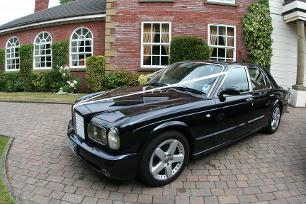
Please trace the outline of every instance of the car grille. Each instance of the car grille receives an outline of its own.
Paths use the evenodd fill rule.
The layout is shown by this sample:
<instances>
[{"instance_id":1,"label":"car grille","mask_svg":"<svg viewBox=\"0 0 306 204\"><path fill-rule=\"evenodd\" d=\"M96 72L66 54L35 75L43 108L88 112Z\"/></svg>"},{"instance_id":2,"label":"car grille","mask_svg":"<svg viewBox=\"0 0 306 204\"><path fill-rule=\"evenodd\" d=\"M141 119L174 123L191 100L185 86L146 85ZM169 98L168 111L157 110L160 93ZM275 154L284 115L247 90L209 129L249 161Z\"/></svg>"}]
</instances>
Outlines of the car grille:
<instances>
[{"instance_id":1,"label":"car grille","mask_svg":"<svg viewBox=\"0 0 306 204\"><path fill-rule=\"evenodd\" d=\"M84 122L84 118L77 113L75 113L74 116L74 127L77 135L81 137L83 139L85 139L85 135Z\"/></svg>"}]
</instances>

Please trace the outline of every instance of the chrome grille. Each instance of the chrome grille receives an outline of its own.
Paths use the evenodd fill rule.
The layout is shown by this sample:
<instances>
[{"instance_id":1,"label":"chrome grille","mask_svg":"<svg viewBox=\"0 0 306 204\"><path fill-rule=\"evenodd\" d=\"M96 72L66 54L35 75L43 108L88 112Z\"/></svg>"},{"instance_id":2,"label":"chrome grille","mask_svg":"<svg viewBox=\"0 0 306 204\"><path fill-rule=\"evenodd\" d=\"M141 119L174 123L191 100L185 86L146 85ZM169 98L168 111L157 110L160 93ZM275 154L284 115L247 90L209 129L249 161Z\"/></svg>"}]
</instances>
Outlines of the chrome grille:
<instances>
[{"instance_id":1,"label":"chrome grille","mask_svg":"<svg viewBox=\"0 0 306 204\"><path fill-rule=\"evenodd\" d=\"M74 120L75 130L77 135L81 137L83 139L85 139L84 121L84 118L78 114L76 112L74 116L75 117Z\"/></svg>"}]
</instances>

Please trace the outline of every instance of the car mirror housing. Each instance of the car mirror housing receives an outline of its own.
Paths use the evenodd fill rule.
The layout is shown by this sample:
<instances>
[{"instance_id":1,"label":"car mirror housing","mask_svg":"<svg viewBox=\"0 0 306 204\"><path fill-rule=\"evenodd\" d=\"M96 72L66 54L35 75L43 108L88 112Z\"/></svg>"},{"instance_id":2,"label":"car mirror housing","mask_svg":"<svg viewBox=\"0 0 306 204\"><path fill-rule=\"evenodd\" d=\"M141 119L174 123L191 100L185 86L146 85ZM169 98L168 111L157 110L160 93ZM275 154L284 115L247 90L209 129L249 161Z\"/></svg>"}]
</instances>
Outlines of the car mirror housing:
<instances>
[{"instance_id":1,"label":"car mirror housing","mask_svg":"<svg viewBox=\"0 0 306 204\"><path fill-rule=\"evenodd\" d=\"M240 92L236 89L230 88L228 88L223 90L219 93L219 97L221 101L225 101L226 98L224 97L225 95L232 96L236 96L240 95Z\"/></svg>"}]
</instances>

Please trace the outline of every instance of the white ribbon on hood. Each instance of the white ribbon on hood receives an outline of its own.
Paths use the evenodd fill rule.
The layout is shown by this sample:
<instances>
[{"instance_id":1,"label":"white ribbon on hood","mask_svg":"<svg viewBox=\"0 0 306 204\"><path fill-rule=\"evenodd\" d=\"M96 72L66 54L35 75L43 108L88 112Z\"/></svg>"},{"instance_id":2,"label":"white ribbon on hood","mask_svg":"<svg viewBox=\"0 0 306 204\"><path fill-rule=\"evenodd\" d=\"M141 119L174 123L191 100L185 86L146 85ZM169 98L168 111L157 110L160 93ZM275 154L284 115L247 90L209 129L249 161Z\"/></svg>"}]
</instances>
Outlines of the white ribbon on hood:
<instances>
[{"instance_id":1,"label":"white ribbon on hood","mask_svg":"<svg viewBox=\"0 0 306 204\"><path fill-rule=\"evenodd\" d=\"M121 98L135 95L140 94L148 93L151 92L158 91L169 88L174 87L176 87L188 84L194 82L196 82L212 78L215 78L221 76L226 75L226 72L221 72L219 73L210 75L187 81L174 84L168 85L161 87L159 87L152 89L136 92L123 95L106 98L94 101L89 101L92 100L103 95L105 95L105 93L102 93L92 97L79 102L74 105L73 108L74 109L78 106L83 105L92 104L92 103L108 101Z\"/></svg>"}]
</instances>

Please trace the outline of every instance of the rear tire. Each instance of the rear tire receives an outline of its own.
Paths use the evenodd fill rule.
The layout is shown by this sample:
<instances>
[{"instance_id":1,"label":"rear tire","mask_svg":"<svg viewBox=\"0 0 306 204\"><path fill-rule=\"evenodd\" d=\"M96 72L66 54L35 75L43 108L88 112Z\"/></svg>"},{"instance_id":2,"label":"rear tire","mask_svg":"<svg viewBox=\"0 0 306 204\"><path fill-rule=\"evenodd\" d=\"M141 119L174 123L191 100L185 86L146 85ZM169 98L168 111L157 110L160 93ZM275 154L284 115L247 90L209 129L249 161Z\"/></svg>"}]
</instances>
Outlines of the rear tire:
<instances>
[{"instance_id":1,"label":"rear tire","mask_svg":"<svg viewBox=\"0 0 306 204\"><path fill-rule=\"evenodd\" d=\"M281 110L281 106L279 103L275 105L272 109L271 117L270 117L268 126L263 129L263 131L269 134L271 134L275 133L278 129L280 125L282 114L281 112L282 108Z\"/></svg>"},{"instance_id":2,"label":"rear tire","mask_svg":"<svg viewBox=\"0 0 306 204\"><path fill-rule=\"evenodd\" d=\"M145 147L140 160L138 176L144 183L150 186L157 187L162 186L168 184L177 179L184 169L188 162L190 150L188 142L184 135L178 132L174 131L168 131L163 133L162 133L156 137Z\"/></svg>"}]
</instances>

